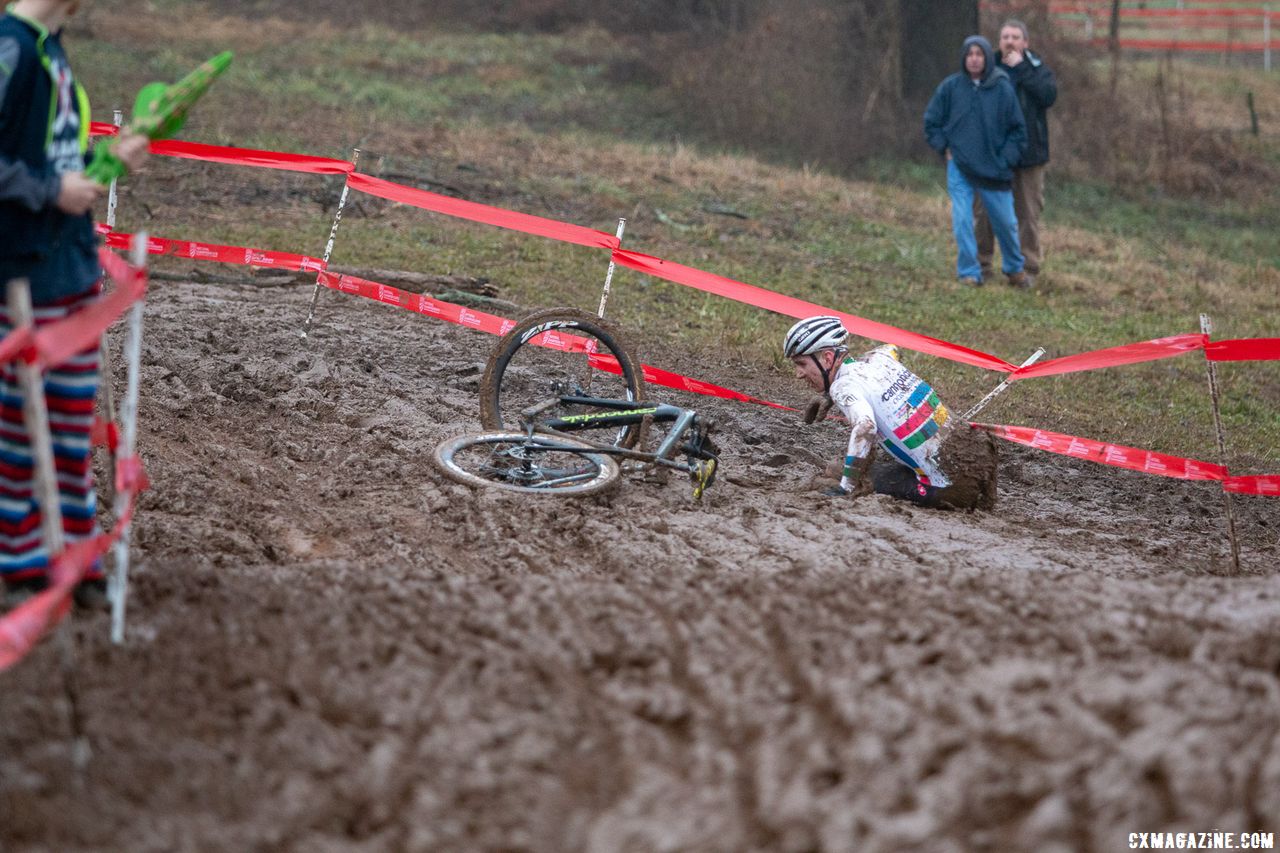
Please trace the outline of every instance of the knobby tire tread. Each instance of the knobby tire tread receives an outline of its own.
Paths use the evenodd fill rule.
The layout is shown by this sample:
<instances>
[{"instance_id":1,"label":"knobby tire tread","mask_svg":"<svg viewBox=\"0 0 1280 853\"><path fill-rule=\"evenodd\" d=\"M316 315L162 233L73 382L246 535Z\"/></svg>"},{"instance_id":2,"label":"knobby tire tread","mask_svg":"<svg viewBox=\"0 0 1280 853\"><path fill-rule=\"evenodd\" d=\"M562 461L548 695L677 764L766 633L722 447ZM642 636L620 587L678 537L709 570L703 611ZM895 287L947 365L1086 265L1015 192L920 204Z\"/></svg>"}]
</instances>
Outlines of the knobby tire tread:
<instances>
[{"instance_id":1,"label":"knobby tire tread","mask_svg":"<svg viewBox=\"0 0 1280 853\"><path fill-rule=\"evenodd\" d=\"M468 486L495 488L515 493L581 497L604 494L614 490L621 480L621 468L611 456L590 452L596 450L589 445L568 438L540 436L550 443L562 446L569 452L581 450L597 459L606 471L604 479L584 486L573 486L556 489L534 489L488 479L467 471L452 460L459 450L475 445L500 441L520 442L527 438L526 434L503 431L490 431L482 433L462 435L441 442L432 454L432 460L438 469L450 479Z\"/></svg>"},{"instance_id":2,"label":"knobby tire tread","mask_svg":"<svg viewBox=\"0 0 1280 853\"><path fill-rule=\"evenodd\" d=\"M503 431L518 428L518 423L503 423L501 409L501 385L503 374L516 352L523 346L535 344L521 342L521 338L529 329L553 320L569 320L576 325L566 330L571 334L575 328L593 336L603 343L619 362L627 385L632 391L637 403L644 401L646 390L641 362L637 359L621 333L608 322L589 312L571 307L556 307L538 311L523 318L498 342L490 356L480 383L481 423L486 431ZM643 432L641 424L627 428L620 441L615 442L619 447L632 448L637 444Z\"/></svg>"}]
</instances>

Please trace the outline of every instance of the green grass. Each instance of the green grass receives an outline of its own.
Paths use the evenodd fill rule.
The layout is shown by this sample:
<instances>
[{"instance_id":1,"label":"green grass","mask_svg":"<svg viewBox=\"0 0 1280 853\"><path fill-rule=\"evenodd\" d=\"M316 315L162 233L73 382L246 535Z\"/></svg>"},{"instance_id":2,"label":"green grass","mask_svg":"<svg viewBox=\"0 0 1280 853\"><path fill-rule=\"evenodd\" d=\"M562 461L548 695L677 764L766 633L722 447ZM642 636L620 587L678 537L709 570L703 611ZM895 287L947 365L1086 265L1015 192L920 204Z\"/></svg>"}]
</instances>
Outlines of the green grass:
<instances>
[{"instance_id":1,"label":"green grass","mask_svg":"<svg viewBox=\"0 0 1280 853\"><path fill-rule=\"evenodd\" d=\"M552 36L433 32L400 34L371 27L346 33L294 22L291 36L226 45L200 25L198 3L156 3L152 23L166 38L145 39L114 27L107 11L101 39L73 42L73 59L95 72L87 79L100 117L145 80L174 77L220 48L236 48L237 62L193 114L188 139L334 156L362 147L362 170L416 176L425 187L454 186L474 200L613 232L618 216L629 219L624 246L1019 361L1040 345L1050 357L1196 330L1200 311L1214 315L1221 337L1280 336L1280 204L1163 198L1050 177L1046 215L1048 258L1043 292L1027 295L998 285L975 291L957 287L941 169L937 164L879 160L851 178L787 168L671 140L670 105L664 92L609 82L608 68L634 57L633 49L594 29ZM334 264L486 276L513 302L531 308L554 304L596 305L608 255L357 196L342 223ZM121 226L169 236L317 255L324 245L340 185L337 180L178 162L157 163L122 208ZM985 417L1185 454L1209 454L1213 445L1202 357L1183 358L1019 384ZM699 350L783 373L777 342L792 320L619 269L610 310L656 353ZM1280 468L1280 381L1275 363L1221 365L1224 416L1232 445L1247 465ZM994 385L998 376L935 358L911 355L908 360L961 408ZM704 361L672 364L654 356L655 364L695 375ZM1275 157L1280 144L1264 136L1257 156Z\"/></svg>"}]
</instances>

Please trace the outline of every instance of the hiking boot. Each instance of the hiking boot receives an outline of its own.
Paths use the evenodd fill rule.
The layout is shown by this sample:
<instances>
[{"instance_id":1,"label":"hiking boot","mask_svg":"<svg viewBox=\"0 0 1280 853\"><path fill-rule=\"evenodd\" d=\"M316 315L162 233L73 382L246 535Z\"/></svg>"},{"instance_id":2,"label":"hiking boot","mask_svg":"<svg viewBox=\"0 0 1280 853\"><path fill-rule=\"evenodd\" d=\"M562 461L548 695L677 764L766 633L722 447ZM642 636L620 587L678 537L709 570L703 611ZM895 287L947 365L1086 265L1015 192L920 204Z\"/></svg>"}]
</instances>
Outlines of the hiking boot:
<instances>
[{"instance_id":1,"label":"hiking boot","mask_svg":"<svg viewBox=\"0 0 1280 853\"><path fill-rule=\"evenodd\" d=\"M961 285L973 287L983 287L983 280L970 276L966 276L959 279Z\"/></svg>"},{"instance_id":2,"label":"hiking boot","mask_svg":"<svg viewBox=\"0 0 1280 853\"><path fill-rule=\"evenodd\" d=\"M1019 289L1030 289L1034 281L1031 276L1024 271L1021 271L1008 275L1007 279L1009 286Z\"/></svg>"},{"instance_id":3,"label":"hiking boot","mask_svg":"<svg viewBox=\"0 0 1280 853\"><path fill-rule=\"evenodd\" d=\"M109 601L107 589L107 583L105 579L84 580L76 586L73 592L73 599L77 608L83 611L98 612L109 609Z\"/></svg>"}]
</instances>

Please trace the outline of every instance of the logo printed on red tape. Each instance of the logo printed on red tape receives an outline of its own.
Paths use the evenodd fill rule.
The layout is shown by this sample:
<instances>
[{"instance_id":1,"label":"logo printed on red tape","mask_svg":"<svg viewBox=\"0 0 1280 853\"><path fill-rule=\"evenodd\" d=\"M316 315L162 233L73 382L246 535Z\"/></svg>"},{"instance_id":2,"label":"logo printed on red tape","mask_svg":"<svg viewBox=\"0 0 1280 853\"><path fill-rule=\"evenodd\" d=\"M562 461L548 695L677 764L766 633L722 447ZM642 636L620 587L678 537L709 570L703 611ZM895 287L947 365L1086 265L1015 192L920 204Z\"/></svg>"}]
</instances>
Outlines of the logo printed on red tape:
<instances>
[{"instance_id":1,"label":"logo printed on red tape","mask_svg":"<svg viewBox=\"0 0 1280 853\"><path fill-rule=\"evenodd\" d=\"M1189 479L1220 479L1213 476L1209 470L1197 464L1195 460L1186 459L1184 467L1184 476Z\"/></svg>"},{"instance_id":2,"label":"logo printed on red tape","mask_svg":"<svg viewBox=\"0 0 1280 853\"><path fill-rule=\"evenodd\" d=\"M1041 449L1052 449L1057 446L1055 441L1040 430L1036 430L1029 444L1030 446Z\"/></svg>"},{"instance_id":3,"label":"logo printed on red tape","mask_svg":"<svg viewBox=\"0 0 1280 853\"><path fill-rule=\"evenodd\" d=\"M198 243L185 243L185 254L189 257L195 259L207 259L218 260L219 254L217 251Z\"/></svg>"},{"instance_id":4,"label":"logo printed on red tape","mask_svg":"<svg viewBox=\"0 0 1280 853\"><path fill-rule=\"evenodd\" d=\"M1064 452L1068 455L1084 458L1088 458L1091 454L1090 448L1086 445L1079 441L1076 437L1072 437Z\"/></svg>"},{"instance_id":5,"label":"logo printed on red tape","mask_svg":"<svg viewBox=\"0 0 1280 853\"><path fill-rule=\"evenodd\" d=\"M1128 457L1120 448L1113 445L1107 445L1105 450L1104 457L1105 461L1111 464L1122 466L1126 466L1131 463Z\"/></svg>"},{"instance_id":6,"label":"logo printed on red tape","mask_svg":"<svg viewBox=\"0 0 1280 853\"><path fill-rule=\"evenodd\" d=\"M707 384L691 378L685 377L683 383L686 389L694 393L705 394L709 394L711 386Z\"/></svg>"},{"instance_id":7,"label":"logo printed on red tape","mask_svg":"<svg viewBox=\"0 0 1280 853\"><path fill-rule=\"evenodd\" d=\"M1144 471L1156 473L1162 473L1168 471L1168 466L1155 455L1151 453L1147 453L1143 468Z\"/></svg>"}]
</instances>

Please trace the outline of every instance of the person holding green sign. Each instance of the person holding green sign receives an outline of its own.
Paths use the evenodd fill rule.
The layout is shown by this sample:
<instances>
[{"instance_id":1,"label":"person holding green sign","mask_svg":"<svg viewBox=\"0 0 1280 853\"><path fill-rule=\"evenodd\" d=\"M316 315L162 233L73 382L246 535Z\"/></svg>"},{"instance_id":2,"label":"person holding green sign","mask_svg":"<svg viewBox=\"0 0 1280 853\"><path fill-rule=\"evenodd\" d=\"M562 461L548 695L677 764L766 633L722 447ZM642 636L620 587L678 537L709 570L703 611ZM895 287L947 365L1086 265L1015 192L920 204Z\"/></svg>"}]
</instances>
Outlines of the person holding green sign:
<instances>
[{"instance_id":1,"label":"person holding green sign","mask_svg":"<svg viewBox=\"0 0 1280 853\"><path fill-rule=\"evenodd\" d=\"M91 208L107 187L85 174L90 115L84 91L76 82L61 40L62 26L84 5L78 0L16 0L0 20L0 286L19 278L29 281L37 326L58 321L88 307L98 296L101 276ZM0 575L11 600L46 585L50 557L40 536L40 509L33 497L32 457L22 414L21 393L13 363L0 366ZM100 368L97 344L45 373L45 392L55 452L64 530L68 543L94 535L96 502L90 452L90 435ZM112 144L112 155L130 170L140 168L148 155L148 137L139 133L125 133ZM102 574L95 568L78 591L78 601L104 600ZM12 329L7 311L0 307L0 337Z\"/></svg>"}]
</instances>

